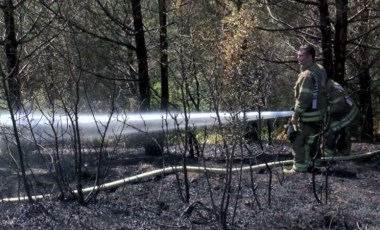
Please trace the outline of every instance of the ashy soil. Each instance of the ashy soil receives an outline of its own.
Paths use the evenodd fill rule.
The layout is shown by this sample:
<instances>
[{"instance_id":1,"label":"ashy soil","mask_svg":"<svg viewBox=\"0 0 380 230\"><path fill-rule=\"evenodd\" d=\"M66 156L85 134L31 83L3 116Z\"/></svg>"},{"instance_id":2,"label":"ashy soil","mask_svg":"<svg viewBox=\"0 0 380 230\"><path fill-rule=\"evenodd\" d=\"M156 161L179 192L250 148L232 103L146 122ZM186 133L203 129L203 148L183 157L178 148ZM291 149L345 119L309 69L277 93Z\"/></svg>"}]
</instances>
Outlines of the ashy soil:
<instances>
[{"instance_id":1,"label":"ashy soil","mask_svg":"<svg viewBox=\"0 0 380 230\"><path fill-rule=\"evenodd\" d=\"M128 184L111 191L100 192L97 198L86 205L80 205L73 199L59 199L55 196L31 203L27 202L0 203L0 229L220 229L222 220L224 220L228 229L380 229L380 155L362 160L338 162L332 165L327 173L317 172L313 182L313 173L300 173L292 175L282 175L280 166L251 173L233 174L230 187L226 190L226 175L222 173L189 173L189 202L186 201L183 173L173 174L162 177L145 178L136 183ZM143 149L125 149L113 159L111 171L104 180L109 181L119 179L160 168L165 164L165 166L182 164L182 156L174 151L166 155L164 163L160 157L151 157L144 155ZM256 146L252 147L254 151L262 153L251 160L246 156L242 159L236 156L235 166L261 163L265 160L270 161L292 159L289 144L282 142L277 142L271 146L265 145L263 152ZM225 167L226 163L216 150L216 146L210 145L205 148L206 158L187 159L189 165L204 165L214 167ZM1 193L3 197L17 196L17 177L1 176ZM353 143L352 154L359 154L380 149L380 143ZM47 171L41 170L36 177L41 185L41 192L46 193L54 186Z\"/></svg>"}]
</instances>

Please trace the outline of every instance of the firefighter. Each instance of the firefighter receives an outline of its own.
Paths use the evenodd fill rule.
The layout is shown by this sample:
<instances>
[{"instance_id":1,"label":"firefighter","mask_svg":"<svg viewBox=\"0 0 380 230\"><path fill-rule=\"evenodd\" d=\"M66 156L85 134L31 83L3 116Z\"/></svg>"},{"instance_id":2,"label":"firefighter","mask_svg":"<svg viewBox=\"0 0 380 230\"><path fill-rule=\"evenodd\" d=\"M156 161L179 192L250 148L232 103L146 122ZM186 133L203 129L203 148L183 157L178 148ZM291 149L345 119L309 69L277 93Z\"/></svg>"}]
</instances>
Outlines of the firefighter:
<instances>
[{"instance_id":1,"label":"firefighter","mask_svg":"<svg viewBox=\"0 0 380 230\"><path fill-rule=\"evenodd\" d=\"M327 113L328 129L325 136L325 142L324 157L332 157L338 155L349 155L351 148L351 137L349 129L350 125L354 122L358 115L358 108L352 99L340 84L332 80L328 80L327 85L328 107Z\"/></svg>"},{"instance_id":2,"label":"firefighter","mask_svg":"<svg viewBox=\"0 0 380 230\"><path fill-rule=\"evenodd\" d=\"M315 48L309 45L305 45L300 47L297 53L297 58L301 68L301 70L294 88L295 102L294 113L290 121L292 125L289 127L294 127L296 131L294 136L291 141L292 145L292 153L294 157L293 167L289 170L284 168L284 173L307 172L310 168L312 160L315 154L310 154L313 152L318 152L311 149L317 145L317 139L319 136L326 109L327 100L326 91L327 74L324 68L315 62Z\"/></svg>"}]
</instances>

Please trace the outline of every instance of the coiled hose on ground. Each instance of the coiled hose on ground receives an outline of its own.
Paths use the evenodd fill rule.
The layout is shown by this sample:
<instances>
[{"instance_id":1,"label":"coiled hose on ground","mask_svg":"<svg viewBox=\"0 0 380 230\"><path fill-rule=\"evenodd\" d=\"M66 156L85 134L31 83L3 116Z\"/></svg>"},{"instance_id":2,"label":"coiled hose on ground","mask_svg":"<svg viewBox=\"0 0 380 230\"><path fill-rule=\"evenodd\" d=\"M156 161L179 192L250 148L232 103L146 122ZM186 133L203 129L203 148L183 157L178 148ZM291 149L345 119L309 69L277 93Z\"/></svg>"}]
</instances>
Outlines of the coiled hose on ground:
<instances>
[{"instance_id":1,"label":"coiled hose on ground","mask_svg":"<svg viewBox=\"0 0 380 230\"><path fill-rule=\"evenodd\" d=\"M155 170L143 173L133 176L111 182L96 186L85 188L81 191L85 194L90 193L96 191L101 191L113 189L129 183L137 182L147 178L163 175L166 175L174 173L183 171L183 166L171 166L164 168ZM232 168L232 172L248 172L252 170L255 171L267 168L268 166L271 167L292 165L294 160L286 160L284 161L280 161L272 162L250 166ZM349 156L329 157L321 159L327 161L345 161L361 159L375 156L380 153L380 150L371 152ZM200 166L186 166L187 172L195 172L202 173L206 172L211 173L225 173L227 168L212 168ZM24 196L25 197L2 198L0 202L15 202L28 200L28 197ZM55 194L46 194L44 195L38 195L32 196L33 200L37 200L53 196ZM78 191L74 189L74 193L77 193Z\"/></svg>"}]
</instances>

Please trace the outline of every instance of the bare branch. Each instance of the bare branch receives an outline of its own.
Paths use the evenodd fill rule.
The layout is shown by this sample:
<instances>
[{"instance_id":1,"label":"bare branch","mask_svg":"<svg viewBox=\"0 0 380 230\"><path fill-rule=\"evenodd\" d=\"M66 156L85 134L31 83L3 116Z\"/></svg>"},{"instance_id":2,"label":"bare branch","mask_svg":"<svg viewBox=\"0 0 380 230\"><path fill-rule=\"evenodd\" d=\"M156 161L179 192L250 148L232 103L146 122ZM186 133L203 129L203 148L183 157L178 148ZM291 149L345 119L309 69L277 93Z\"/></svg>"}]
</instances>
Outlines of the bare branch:
<instances>
[{"instance_id":1,"label":"bare branch","mask_svg":"<svg viewBox=\"0 0 380 230\"><path fill-rule=\"evenodd\" d=\"M258 58L258 59L264 61L277 64L285 64L294 63L298 63L298 61L296 60L280 60L268 59L264 57L255 56Z\"/></svg>"},{"instance_id":2,"label":"bare branch","mask_svg":"<svg viewBox=\"0 0 380 230\"><path fill-rule=\"evenodd\" d=\"M377 25L373 27L359 35L347 41L348 43L352 43L353 41L361 38L365 36L366 36L374 31L378 30L380 27L380 25Z\"/></svg>"},{"instance_id":3,"label":"bare branch","mask_svg":"<svg viewBox=\"0 0 380 230\"><path fill-rule=\"evenodd\" d=\"M293 0L289 2L303 3L301 4L311 5L318 6L319 4L318 2L314 1L300 0Z\"/></svg>"},{"instance_id":4,"label":"bare branch","mask_svg":"<svg viewBox=\"0 0 380 230\"><path fill-rule=\"evenodd\" d=\"M62 32L65 30L63 28L62 30L58 32L58 33L54 35L49 39L35 48L35 49L28 53L26 56L22 57L21 61L24 60L25 60L32 56L37 52L50 44L52 40L53 40L58 37L61 33Z\"/></svg>"},{"instance_id":5,"label":"bare branch","mask_svg":"<svg viewBox=\"0 0 380 230\"><path fill-rule=\"evenodd\" d=\"M380 57L380 48L379 46L378 51L377 53L372 60L366 67L367 68L362 69L360 72L355 75L350 77L346 80L344 81L347 82L351 81L361 76L364 72L369 70L370 69L377 64Z\"/></svg>"},{"instance_id":6,"label":"bare branch","mask_svg":"<svg viewBox=\"0 0 380 230\"><path fill-rule=\"evenodd\" d=\"M364 48L376 50L380 50L380 46L373 46L369 44L362 44L351 41L349 41L348 44L356 45L356 46Z\"/></svg>"},{"instance_id":7,"label":"bare branch","mask_svg":"<svg viewBox=\"0 0 380 230\"><path fill-rule=\"evenodd\" d=\"M349 23L354 21L354 19L355 19L361 15L361 13L362 13L369 8L366 8L371 4L369 3L366 5L355 14L351 17L348 19L348 21Z\"/></svg>"},{"instance_id":8,"label":"bare branch","mask_svg":"<svg viewBox=\"0 0 380 230\"><path fill-rule=\"evenodd\" d=\"M298 27L293 26L290 24L289 24L282 20L274 16L269 6L266 6L266 8L268 12L270 17L275 21L289 28L289 30L297 30L296 28ZM309 33L307 33L303 31L298 31L298 32L314 39L318 39L319 41L320 37Z\"/></svg>"},{"instance_id":9,"label":"bare branch","mask_svg":"<svg viewBox=\"0 0 380 230\"><path fill-rule=\"evenodd\" d=\"M22 44L27 43L33 40L41 35L45 30L46 29L52 24L55 19L56 18L52 18L51 21L48 22L44 28L43 28L37 33L33 36L27 39L28 34L30 34L35 28L39 19L39 17L43 14L41 13L37 18L29 30L29 31L24 34L19 40L19 44Z\"/></svg>"},{"instance_id":10,"label":"bare branch","mask_svg":"<svg viewBox=\"0 0 380 230\"><path fill-rule=\"evenodd\" d=\"M21 1L17 3L14 7L15 9L22 5L25 1L26 3L26 0L21 0Z\"/></svg>"},{"instance_id":11,"label":"bare branch","mask_svg":"<svg viewBox=\"0 0 380 230\"><path fill-rule=\"evenodd\" d=\"M265 31L274 32L279 32L288 31L297 30L297 31L299 30L311 28L319 28L319 26L304 26L289 28L281 28L275 29L262 27L258 26L260 27L256 27L257 29Z\"/></svg>"},{"instance_id":12,"label":"bare branch","mask_svg":"<svg viewBox=\"0 0 380 230\"><path fill-rule=\"evenodd\" d=\"M52 46L58 53L61 57L65 59L65 61L66 61L77 68L85 73L89 74L98 78L116 81L123 81L138 82L138 79L134 78L128 78L124 77L120 78L114 77L109 77L89 70L76 63L75 63L70 59L69 59L61 52L53 46ZM130 70L135 74L137 75L137 73L132 66L129 65Z\"/></svg>"},{"instance_id":13,"label":"bare branch","mask_svg":"<svg viewBox=\"0 0 380 230\"><path fill-rule=\"evenodd\" d=\"M125 23L122 22L112 15L106 7L98 0L96 0L96 2L100 7L107 17L118 26L124 31L128 33L130 35L134 35L134 31L133 28L126 26Z\"/></svg>"},{"instance_id":14,"label":"bare branch","mask_svg":"<svg viewBox=\"0 0 380 230\"><path fill-rule=\"evenodd\" d=\"M87 34L104 41L123 46L134 51L136 51L136 47L130 43L112 39L103 35L100 35L94 32L90 31L86 29L80 25L60 14L60 12L58 12L53 9L47 4L44 1L40 0L41 4L58 17L58 19L60 19L64 21L75 28L76 29L82 32Z\"/></svg>"},{"instance_id":15,"label":"bare branch","mask_svg":"<svg viewBox=\"0 0 380 230\"><path fill-rule=\"evenodd\" d=\"M101 35L99 35L82 27L71 21L67 21L70 25L82 32L92 36L101 40L105 41L119 45L123 46L135 51L136 49L136 47L130 43L120 41L111 39L111 38Z\"/></svg>"}]
</instances>

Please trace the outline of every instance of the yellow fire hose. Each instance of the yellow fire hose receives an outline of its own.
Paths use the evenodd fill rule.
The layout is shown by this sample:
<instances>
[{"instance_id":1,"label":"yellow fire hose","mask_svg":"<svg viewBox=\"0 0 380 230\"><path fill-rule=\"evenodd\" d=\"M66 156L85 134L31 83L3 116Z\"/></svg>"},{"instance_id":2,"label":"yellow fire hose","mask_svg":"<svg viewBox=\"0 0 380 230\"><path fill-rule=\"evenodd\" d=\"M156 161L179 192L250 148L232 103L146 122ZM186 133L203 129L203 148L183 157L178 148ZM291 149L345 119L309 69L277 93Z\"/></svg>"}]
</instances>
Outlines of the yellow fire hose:
<instances>
[{"instance_id":1,"label":"yellow fire hose","mask_svg":"<svg viewBox=\"0 0 380 230\"><path fill-rule=\"evenodd\" d=\"M166 175L174 173L183 171L183 166L172 166L161 169L158 169L122 179L96 186L85 188L81 191L86 194L96 191L101 191L113 189L124 185L130 183L141 181L143 179L162 175ZM270 162L266 164L261 164L250 166L232 168L231 172L244 172L255 171L265 169L269 166L270 167L293 165L293 160L286 160L282 161ZM371 152L349 156L329 157L321 159L327 161L344 161L360 159L365 158L372 157L380 153L380 150ZM213 168L198 166L187 166L186 168L188 172L205 173L203 172L214 173L225 173L227 169L223 168ZM27 201L29 197L25 196L24 197L2 198L0 202L10 202ZM33 200L37 200L53 196L55 194L46 194L44 195L38 195L32 196ZM74 193L77 193L78 191L74 189Z\"/></svg>"}]
</instances>

